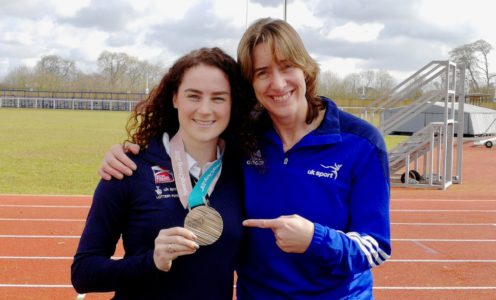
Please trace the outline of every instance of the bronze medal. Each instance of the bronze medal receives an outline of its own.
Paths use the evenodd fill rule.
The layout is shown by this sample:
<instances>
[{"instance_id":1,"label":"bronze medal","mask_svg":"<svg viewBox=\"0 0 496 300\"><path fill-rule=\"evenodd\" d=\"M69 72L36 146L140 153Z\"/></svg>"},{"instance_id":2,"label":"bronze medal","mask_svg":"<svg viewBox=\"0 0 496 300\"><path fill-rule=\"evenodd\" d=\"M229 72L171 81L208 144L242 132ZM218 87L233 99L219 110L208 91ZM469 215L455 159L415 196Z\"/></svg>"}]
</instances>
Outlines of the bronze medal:
<instances>
[{"instance_id":1,"label":"bronze medal","mask_svg":"<svg viewBox=\"0 0 496 300\"><path fill-rule=\"evenodd\" d=\"M190 230L198 237L197 241L199 245L203 246L212 244L218 240L222 233L223 229L223 221L221 215L214 209L208 206L201 205L203 206L198 206L189 211L185 219L184 226L185 228Z\"/></svg>"}]
</instances>

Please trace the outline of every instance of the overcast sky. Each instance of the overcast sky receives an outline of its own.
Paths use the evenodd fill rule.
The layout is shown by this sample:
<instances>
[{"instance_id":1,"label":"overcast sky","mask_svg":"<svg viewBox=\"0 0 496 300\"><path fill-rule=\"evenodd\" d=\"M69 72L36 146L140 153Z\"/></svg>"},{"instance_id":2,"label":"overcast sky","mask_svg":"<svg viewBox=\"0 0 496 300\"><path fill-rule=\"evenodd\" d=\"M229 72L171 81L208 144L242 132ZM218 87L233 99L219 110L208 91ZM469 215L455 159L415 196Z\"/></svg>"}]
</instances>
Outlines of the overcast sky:
<instances>
[{"instance_id":1,"label":"overcast sky","mask_svg":"<svg viewBox=\"0 0 496 300\"><path fill-rule=\"evenodd\" d=\"M283 18L284 0L39 0L0 0L0 80L10 71L21 65L34 66L43 55L57 55L63 58L76 61L78 68L88 73L96 70L96 60L102 51L122 52L153 63L161 62L165 67L187 51L204 46L219 46L235 57L237 44L247 24L260 17ZM330 70L343 77L353 72L364 70L387 70L400 82L432 60L447 60L450 49L482 39L496 47L496 12L487 0L287 0L287 21L293 25L300 34L310 53L319 63L323 71ZM496 71L496 50L492 50L489 70Z\"/></svg>"}]
</instances>

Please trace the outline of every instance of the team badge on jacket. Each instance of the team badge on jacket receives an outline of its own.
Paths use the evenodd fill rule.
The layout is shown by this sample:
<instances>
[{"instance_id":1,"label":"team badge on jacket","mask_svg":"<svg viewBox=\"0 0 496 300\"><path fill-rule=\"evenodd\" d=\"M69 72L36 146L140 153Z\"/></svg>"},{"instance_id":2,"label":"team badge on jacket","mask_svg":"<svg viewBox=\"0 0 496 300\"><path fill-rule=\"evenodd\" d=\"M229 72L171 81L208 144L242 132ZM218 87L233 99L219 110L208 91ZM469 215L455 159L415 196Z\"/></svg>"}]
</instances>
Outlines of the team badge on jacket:
<instances>
[{"instance_id":1,"label":"team badge on jacket","mask_svg":"<svg viewBox=\"0 0 496 300\"><path fill-rule=\"evenodd\" d=\"M335 164L333 165L326 165L320 164L320 168L321 167L326 170L321 171L313 169L311 169L307 170L307 174L313 176L327 178L336 180L338 177L338 173L342 166L342 164L333 163Z\"/></svg>"},{"instance_id":2,"label":"team badge on jacket","mask_svg":"<svg viewBox=\"0 0 496 300\"><path fill-rule=\"evenodd\" d=\"M151 166L154 176L155 184L168 183L172 182L174 181L174 177L172 172L171 171L171 170L164 169L163 167L159 166Z\"/></svg>"}]
</instances>

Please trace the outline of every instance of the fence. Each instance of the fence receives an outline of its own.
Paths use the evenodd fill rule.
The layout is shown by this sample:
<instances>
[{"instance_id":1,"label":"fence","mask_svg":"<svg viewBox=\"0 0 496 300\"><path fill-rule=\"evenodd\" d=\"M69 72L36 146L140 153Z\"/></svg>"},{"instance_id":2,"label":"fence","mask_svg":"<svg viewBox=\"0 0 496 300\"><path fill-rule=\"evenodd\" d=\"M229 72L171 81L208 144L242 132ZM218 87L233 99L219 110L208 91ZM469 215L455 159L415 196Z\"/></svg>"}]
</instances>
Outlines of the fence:
<instances>
[{"instance_id":1,"label":"fence","mask_svg":"<svg viewBox=\"0 0 496 300\"><path fill-rule=\"evenodd\" d=\"M130 111L134 108L138 101L134 100L118 100L96 99L79 99L57 98L29 97L23 97L1 96L0 94L0 108L22 108L45 109L61 109L84 110L97 110L120 111ZM340 107L339 108L352 114L357 115L362 111L364 107Z\"/></svg>"},{"instance_id":2,"label":"fence","mask_svg":"<svg viewBox=\"0 0 496 300\"><path fill-rule=\"evenodd\" d=\"M35 90L13 89L0 89L0 97L10 97L33 98L63 99L87 99L94 100L92 99L107 100L117 100L136 101L140 100L144 98L149 95L144 93L118 92L103 92L81 91L41 91Z\"/></svg>"},{"instance_id":3,"label":"fence","mask_svg":"<svg viewBox=\"0 0 496 300\"><path fill-rule=\"evenodd\" d=\"M54 98L22 97L0 96L0 108L24 108L47 109L61 109L84 110L98 110L121 111L128 111L132 110L138 101L124 100L89 99L74 99Z\"/></svg>"}]
</instances>

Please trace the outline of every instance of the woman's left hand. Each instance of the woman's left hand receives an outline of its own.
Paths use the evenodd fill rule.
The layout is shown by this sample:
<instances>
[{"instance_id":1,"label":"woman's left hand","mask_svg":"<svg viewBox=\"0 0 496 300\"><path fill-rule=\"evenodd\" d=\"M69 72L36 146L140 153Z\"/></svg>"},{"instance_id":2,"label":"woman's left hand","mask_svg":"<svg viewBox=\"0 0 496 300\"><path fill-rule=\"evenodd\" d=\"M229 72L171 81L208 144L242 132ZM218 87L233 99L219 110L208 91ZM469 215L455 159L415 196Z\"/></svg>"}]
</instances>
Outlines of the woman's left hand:
<instances>
[{"instance_id":1,"label":"woman's left hand","mask_svg":"<svg viewBox=\"0 0 496 300\"><path fill-rule=\"evenodd\" d=\"M304 253L308 248L312 240L314 231L314 224L308 220L298 215L293 215L289 216L281 216L275 219L250 219L243 221L243 225L249 227L267 228L272 230L275 236L276 243L281 250L288 253Z\"/></svg>"},{"instance_id":2,"label":"woman's left hand","mask_svg":"<svg viewBox=\"0 0 496 300\"><path fill-rule=\"evenodd\" d=\"M182 227L171 227L173 228L161 229L155 240L155 244L153 258L156 267L162 271L167 272L171 269L173 260L175 260L178 256L194 254L200 246L196 242L196 237L193 232Z\"/></svg>"}]
</instances>

